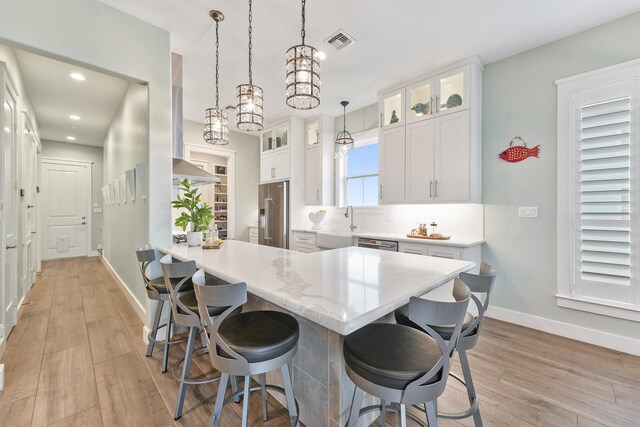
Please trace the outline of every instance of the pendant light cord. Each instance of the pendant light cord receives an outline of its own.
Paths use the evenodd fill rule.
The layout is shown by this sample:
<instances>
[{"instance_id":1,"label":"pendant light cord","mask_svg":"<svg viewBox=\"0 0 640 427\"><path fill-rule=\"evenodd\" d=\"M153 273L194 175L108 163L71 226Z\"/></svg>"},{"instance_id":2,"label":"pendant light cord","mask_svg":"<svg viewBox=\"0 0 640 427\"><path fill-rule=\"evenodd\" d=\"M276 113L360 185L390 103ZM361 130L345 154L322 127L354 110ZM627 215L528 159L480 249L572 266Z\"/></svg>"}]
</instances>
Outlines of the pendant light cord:
<instances>
[{"instance_id":1,"label":"pendant light cord","mask_svg":"<svg viewBox=\"0 0 640 427\"><path fill-rule=\"evenodd\" d=\"M343 108L343 131L346 132L346 105L344 105Z\"/></svg>"},{"instance_id":2,"label":"pendant light cord","mask_svg":"<svg viewBox=\"0 0 640 427\"><path fill-rule=\"evenodd\" d=\"M215 49L216 47L216 53L215 58L216 56L215 75L215 85L216 93L215 97L216 103L216 109L219 109L219 23L216 19L216 26L215 30L216 40Z\"/></svg>"},{"instance_id":3,"label":"pendant light cord","mask_svg":"<svg viewBox=\"0 0 640 427\"><path fill-rule=\"evenodd\" d=\"M248 30L249 38L248 47L249 69L249 84L251 87L253 86L252 81L252 0L249 0L249 21Z\"/></svg>"},{"instance_id":4,"label":"pendant light cord","mask_svg":"<svg viewBox=\"0 0 640 427\"><path fill-rule=\"evenodd\" d=\"M305 38L306 34L305 29L305 18L306 0L302 0L301 19L302 17L302 27L301 31L302 45L305 45Z\"/></svg>"}]
</instances>

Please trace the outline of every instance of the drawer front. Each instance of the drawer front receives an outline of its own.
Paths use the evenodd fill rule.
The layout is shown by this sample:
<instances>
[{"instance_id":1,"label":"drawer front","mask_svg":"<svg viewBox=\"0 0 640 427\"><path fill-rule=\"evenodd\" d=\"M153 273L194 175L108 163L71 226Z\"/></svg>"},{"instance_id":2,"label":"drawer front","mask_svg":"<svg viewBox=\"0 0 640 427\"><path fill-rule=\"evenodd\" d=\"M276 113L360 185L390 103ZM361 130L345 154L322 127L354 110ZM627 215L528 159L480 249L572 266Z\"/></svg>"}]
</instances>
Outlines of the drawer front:
<instances>
[{"instance_id":1,"label":"drawer front","mask_svg":"<svg viewBox=\"0 0 640 427\"><path fill-rule=\"evenodd\" d=\"M400 243L399 246L399 251L401 252L420 255L424 255L424 256L428 255L428 250L426 246L408 243Z\"/></svg>"},{"instance_id":2,"label":"drawer front","mask_svg":"<svg viewBox=\"0 0 640 427\"><path fill-rule=\"evenodd\" d=\"M295 242L294 241L293 250L301 252L308 253L317 251L317 248L313 245L307 243L303 243Z\"/></svg>"},{"instance_id":3,"label":"drawer front","mask_svg":"<svg viewBox=\"0 0 640 427\"><path fill-rule=\"evenodd\" d=\"M298 243L311 245L315 247L316 241L316 235L313 233L298 232L294 232L293 235L293 239L294 243Z\"/></svg>"},{"instance_id":4,"label":"drawer front","mask_svg":"<svg viewBox=\"0 0 640 427\"><path fill-rule=\"evenodd\" d=\"M443 247L428 247L428 255L430 256L450 259L454 259L461 260L461 250L457 248Z\"/></svg>"}]
</instances>

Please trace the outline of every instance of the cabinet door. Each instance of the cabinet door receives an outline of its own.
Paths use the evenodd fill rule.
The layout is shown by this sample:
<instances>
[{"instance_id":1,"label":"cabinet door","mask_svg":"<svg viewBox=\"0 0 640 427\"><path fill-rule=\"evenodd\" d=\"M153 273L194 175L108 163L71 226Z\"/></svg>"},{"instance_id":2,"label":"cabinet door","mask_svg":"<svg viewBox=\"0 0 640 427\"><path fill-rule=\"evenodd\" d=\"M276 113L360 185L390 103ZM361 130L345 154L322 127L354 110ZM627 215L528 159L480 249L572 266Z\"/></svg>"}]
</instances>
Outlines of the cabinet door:
<instances>
[{"instance_id":1,"label":"cabinet door","mask_svg":"<svg viewBox=\"0 0 640 427\"><path fill-rule=\"evenodd\" d=\"M461 259L461 251L459 248L442 246L430 246L426 249L428 249L428 255L430 256L449 259L457 259L457 260Z\"/></svg>"},{"instance_id":2,"label":"cabinet door","mask_svg":"<svg viewBox=\"0 0 640 427\"><path fill-rule=\"evenodd\" d=\"M470 197L470 140L469 109L440 117L434 119L435 125L436 155L435 196L438 201L467 201Z\"/></svg>"},{"instance_id":3,"label":"cabinet door","mask_svg":"<svg viewBox=\"0 0 640 427\"><path fill-rule=\"evenodd\" d=\"M321 137L320 120L315 120L306 123L305 130L305 144L306 148L319 147L320 145Z\"/></svg>"},{"instance_id":4,"label":"cabinet door","mask_svg":"<svg viewBox=\"0 0 640 427\"><path fill-rule=\"evenodd\" d=\"M396 91L387 92L380 97L379 103L380 125L381 128L389 128L399 126L405 123L404 111L405 103L404 99L405 93L404 88Z\"/></svg>"},{"instance_id":5,"label":"cabinet door","mask_svg":"<svg viewBox=\"0 0 640 427\"><path fill-rule=\"evenodd\" d=\"M273 130L267 130L262 133L261 138L261 149L263 153L267 152L275 148L275 145L273 135Z\"/></svg>"},{"instance_id":6,"label":"cabinet door","mask_svg":"<svg viewBox=\"0 0 640 427\"><path fill-rule=\"evenodd\" d=\"M434 195L435 163L435 139L434 120L428 120L406 126L406 200L414 202L428 201L433 199Z\"/></svg>"},{"instance_id":7,"label":"cabinet door","mask_svg":"<svg viewBox=\"0 0 640 427\"><path fill-rule=\"evenodd\" d=\"M305 153L305 179L304 184L305 204L310 205L317 205L321 204L322 186L322 150L320 146L309 149L307 149Z\"/></svg>"},{"instance_id":8,"label":"cabinet door","mask_svg":"<svg viewBox=\"0 0 640 427\"><path fill-rule=\"evenodd\" d=\"M275 180L282 180L289 179L290 175L289 150L285 149L274 153L274 159L273 161L275 172L274 176Z\"/></svg>"},{"instance_id":9,"label":"cabinet door","mask_svg":"<svg viewBox=\"0 0 640 427\"><path fill-rule=\"evenodd\" d=\"M385 203L402 202L405 198L405 127L402 126L380 132L379 151L379 199L380 203Z\"/></svg>"},{"instance_id":10,"label":"cabinet door","mask_svg":"<svg viewBox=\"0 0 640 427\"><path fill-rule=\"evenodd\" d=\"M416 83L406 88L406 120L407 124L429 118L434 114L436 108L435 103L435 98L436 94L435 87L435 79L428 79Z\"/></svg>"},{"instance_id":11,"label":"cabinet door","mask_svg":"<svg viewBox=\"0 0 640 427\"><path fill-rule=\"evenodd\" d=\"M457 68L446 73L441 74L436 77L436 82L438 89L436 96L436 114L444 114L469 108L470 66L468 65Z\"/></svg>"},{"instance_id":12,"label":"cabinet door","mask_svg":"<svg viewBox=\"0 0 640 427\"><path fill-rule=\"evenodd\" d=\"M274 158L274 154L262 154L261 159L260 175L260 179L261 183L267 182L271 181L275 179Z\"/></svg>"}]
</instances>

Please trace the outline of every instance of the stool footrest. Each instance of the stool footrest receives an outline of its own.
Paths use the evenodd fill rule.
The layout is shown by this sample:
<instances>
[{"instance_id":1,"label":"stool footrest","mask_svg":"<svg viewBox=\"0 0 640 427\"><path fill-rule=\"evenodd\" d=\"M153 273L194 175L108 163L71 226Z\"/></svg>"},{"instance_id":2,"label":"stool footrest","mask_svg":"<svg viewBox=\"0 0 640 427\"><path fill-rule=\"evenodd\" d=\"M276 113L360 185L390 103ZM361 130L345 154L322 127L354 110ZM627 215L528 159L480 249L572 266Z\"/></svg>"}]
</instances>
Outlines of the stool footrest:
<instances>
[{"instance_id":1,"label":"stool footrest","mask_svg":"<svg viewBox=\"0 0 640 427\"><path fill-rule=\"evenodd\" d=\"M228 403L233 400L238 398L244 395L244 390L240 390L225 398L223 403L223 407ZM286 395L284 388L275 385L267 384L265 386L267 390L272 390L277 392L283 395ZM299 426L299 415L291 418L291 427ZM252 392L258 391L262 391L262 387L260 384L259 386L250 388L249 391ZM294 398L295 403L296 407L296 413L298 414L300 413L297 399Z\"/></svg>"},{"instance_id":2,"label":"stool footrest","mask_svg":"<svg viewBox=\"0 0 640 427\"><path fill-rule=\"evenodd\" d=\"M181 343L186 342L188 338L187 337L178 339L177 340L167 339L160 340L153 338L152 334L153 336L154 331L150 331L147 336L147 338L149 342L153 342L154 344L165 345L172 345ZM158 326L158 329L160 329L167 326L167 324L163 324Z\"/></svg>"},{"instance_id":3,"label":"stool footrest","mask_svg":"<svg viewBox=\"0 0 640 427\"><path fill-rule=\"evenodd\" d=\"M191 385L196 385L210 383L220 380L220 375L218 372L217 376L212 376L201 379L193 379L187 378L182 380L181 376L178 372L178 368L183 364L186 358L181 358L174 366L172 372L173 377L179 382ZM204 353L208 353L208 347L202 347L195 350L194 349L194 353L202 352Z\"/></svg>"}]
</instances>

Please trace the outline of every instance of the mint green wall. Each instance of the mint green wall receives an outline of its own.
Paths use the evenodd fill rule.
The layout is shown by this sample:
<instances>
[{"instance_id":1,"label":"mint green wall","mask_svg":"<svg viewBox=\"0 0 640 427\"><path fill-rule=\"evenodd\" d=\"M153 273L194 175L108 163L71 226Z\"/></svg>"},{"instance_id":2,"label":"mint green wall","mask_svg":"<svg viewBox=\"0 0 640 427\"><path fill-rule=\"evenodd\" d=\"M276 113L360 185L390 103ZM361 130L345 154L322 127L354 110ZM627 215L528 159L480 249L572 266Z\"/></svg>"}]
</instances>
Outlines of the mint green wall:
<instances>
[{"instance_id":1,"label":"mint green wall","mask_svg":"<svg viewBox=\"0 0 640 427\"><path fill-rule=\"evenodd\" d=\"M485 244L482 258L496 267L498 273L492 305L516 311L628 337L640 338L640 325L636 323L557 307L555 298L556 286L556 158L557 93L555 83L557 79L640 58L640 13L604 25L485 66L483 76L483 199L485 206ZM531 146L541 145L540 159L532 158L513 164L498 159L497 155L507 147L510 139L518 134ZM539 206L539 218L518 218L518 206Z\"/></svg>"}]
</instances>

